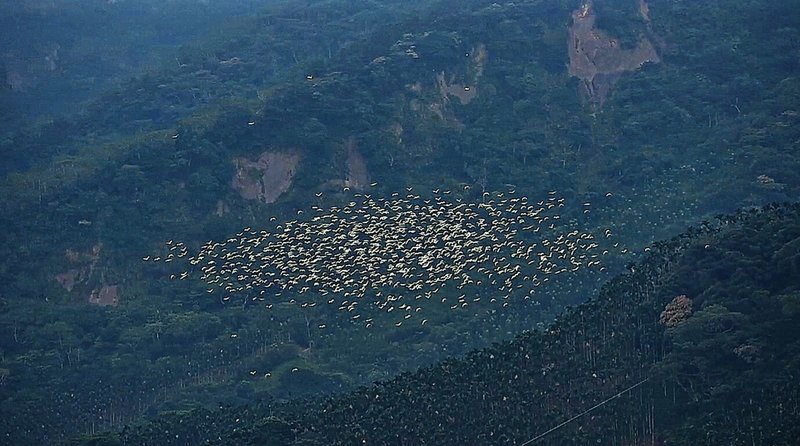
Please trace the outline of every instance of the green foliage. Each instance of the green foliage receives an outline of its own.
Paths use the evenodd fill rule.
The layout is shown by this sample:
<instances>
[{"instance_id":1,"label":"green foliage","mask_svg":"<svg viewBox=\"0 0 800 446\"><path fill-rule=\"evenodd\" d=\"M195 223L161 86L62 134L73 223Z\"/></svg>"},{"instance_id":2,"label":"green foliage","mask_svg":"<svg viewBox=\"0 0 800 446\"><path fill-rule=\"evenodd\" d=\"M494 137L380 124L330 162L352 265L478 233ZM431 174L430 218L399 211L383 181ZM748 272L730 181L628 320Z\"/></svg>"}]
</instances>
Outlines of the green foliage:
<instances>
[{"instance_id":1,"label":"green foliage","mask_svg":"<svg viewBox=\"0 0 800 446\"><path fill-rule=\"evenodd\" d=\"M444 444L484 443L518 444L546 432L541 441L546 444L631 443L637 441L703 444L792 444L797 433L797 348L799 341L797 302L798 276L785 283L792 296L762 291L773 279L775 258L761 256L759 251L770 252L799 236L800 206L794 205L741 213L712 222L656 245L645 258L626 273L607 283L595 298L570 310L546 330L525 332L513 340L472 352L460 359L452 359L340 396L303 403L262 407L260 421L229 431L199 416L192 419L201 432L218 432L220 443L257 444L277 430L276 444L389 444L399 441ZM704 306L670 329L655 321L677 291L686 291ZM755 273L741 283L740 298L721 291L728 279L719 276L709 257L720 263L748 263ZM174 413L150 421L142 429L122 431L125 443L148 442L153 428L175 430ZM242 409L215 411L211 419L239 417ZM742 243L740 233L748 233L747 245ZM745 308L742 312L730 310L727 305Z\"/></svg>"},{"instance_id":2,"label":"green foliage","mask_svg":"<svg viewBox=\"0 0 800 446\"><path fill-rule=\"evenodd\" d=\"M644 36L653 40L663 61L621 76L601 109L581 102L579 81L566 72L569 17L583 2L543 0L488 4L482 1L344 1L274 2L179 51L165 50L166 64L104 90L92 88L83 111L27 121L16 115L18 99L0 91L0 116L11 116L0 136L0 226L0 370L2 433L33 443L53 443L77 433L112 428L164 410L187 410L128 430L129 438L150 438L183 419L176 444L209 441L236 429L236 441L257 443L270 435L326 444L314 410L270 421L255 410L241 430L228 416L248 409L212 410L220 401L237 405L256 400L341 392L504 340L532 327L543 327L566 307L595 294L605 276L564 278L536 302L521 302L485 315L432 310L431 323L420 329L362 331L333 312L276 305L271 311L239 295L230 304L209 296L200 280L168 280L179 270L140 262L172 238L196 247L274 218L285 221L312 205L342 205L353 198L339 187L347 172L346 148L352 141L365 160L375 197L413 187L416 193L449 187L460 200L481 201L483 192L509 190L534 199L556 190L573 203L592 202L591 214L565 208L563 219L599 232L610 227L620 244L636 251L716 213L796 198L800 189L798 23L790 2L651 2L649 24L640 19L637 1L595 1L598 27L630 49ZM492 368L483 351L469 356L475 363L421 370L429 388L406 376L384 385L411 406L427 398L473 409L413 412L394 400L390 420L370 389L344 398L318 419L343 424L374 408L373 429L395 444L399 434L385 426L420 426L419 438L461 439L461 444L519 442L630 383L642 364L656 363L661 388L642 389L645 406L615 402L611 412L553 442L584 444L605 438L617 444L639 442L643 420L625 409L659 412L669 430L655 436L689 444L724 426L739 426L718 439L735 444L769 412L789 420L800 347L797 337L798 222L775 211L753 216L754 225L732 225L720 240L711 236L680 251L685 260L669 263L674 276L625 276L608 285L598 301L571 311L554 326L572 334L576 325L596 330L573 335L528 334L518 341L539 363L517 357L504 368ZM263 151L295 149L302 157L290 190L271 205L244 200L231 187L235 157L257 158ZM665 303L679 293L694 298L696 315L669 331L655 324ZM151 25L173 33L176 45L199 22L212 19L196 10ZM514 408L526 422L494 419L495 433L463 420L498 408ZM101 308L86 303L91 292L105 285L120 286L120 306ZM442 73L448 85L473 86L477 94L468 104L441 90L436 76ZM74 77L85 77L118 56L75 65ZM70 9L67 25L83 14L102 19L112 6L102 1L94 12ZM608 272L619 272L639 255L608 258ZM55 275L75 272L76 284L68 291L56 282ZM207 416L219 423L197 433L187 420L203 423ZM765 214L778 219L772 233L761 229ZM487 58L480 70L472 54L484 45ZM142 34L129 34L109 46L142 41ZM466 381L440 381L442 374L455 373ZM763 436L763 444L781 444L784 438ZM776 384L753 387L765 375ZM609 376L595 386L590 373ZM501 396L495 384L512 382ZM577 340L604 346L596 352ZM730 418L715 409L730 404ZM633 295L641 305L626 306Z\"/></svg>"},{"instance_id":3,"label":"green foliage","mask_svg":"<svg viewBox=\"0 0 800 446\"><path fill-rule=\"evenodd\" d=\"M622 47L630 49L637 46L642 36L646 34L645 20L641 15L639 8L640 0L599 0L592 3L597 17L597 27L618 39Z\"/></svg>"}]
</instances>

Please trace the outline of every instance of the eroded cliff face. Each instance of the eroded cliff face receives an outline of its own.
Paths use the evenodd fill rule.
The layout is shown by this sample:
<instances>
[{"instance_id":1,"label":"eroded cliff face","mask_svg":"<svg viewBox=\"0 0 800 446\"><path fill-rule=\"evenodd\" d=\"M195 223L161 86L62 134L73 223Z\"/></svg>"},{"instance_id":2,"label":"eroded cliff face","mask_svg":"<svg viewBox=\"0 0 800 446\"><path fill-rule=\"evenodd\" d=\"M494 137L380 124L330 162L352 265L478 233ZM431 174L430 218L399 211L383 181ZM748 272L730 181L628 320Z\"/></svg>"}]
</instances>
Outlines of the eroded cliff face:
<instances>
[{"instance_id":1,"label":"eroded cliff face","mask_svg":"<svg viewBox=\"0 0 800 446\"><path fill-rule=\"evenodd\" d=\"M623 73L636 71L648 62L659 63L661 60L652 42L646 36L641 36L637 46L632 49L622 49L618 41L595 27L596 17L591 0L587 0L582 7L572 13L573 23L569 30L569 74L581 79L581 95L590 102L602 106L613 86ZM640 13L644 21L649 22L649 8L645 0L640 0Z\"/></svg>"},{"instance_id":2,"label":"eroded cliff face","mask_svg":"<svg viewBox=\"0 0 800 446\"><path fill-rule=\"evenodd\" d=\"M300 153L294 149L289 151L264 151L255 162L246 158L236 158L232 161L236 168L236 172L231 182L231 186L246 200L257 200L266 204L274 203L284 193L291 187L300 159Z\"/></svg>"},{"instance_id":3,"label":"eroded cliff face","mask_svg":"<svg viewBox=\"0 0 800 446\"><path fill-rule=\"evenodd\" d=\"M347 158L346 162L347 170L347 174L344 185L358 191L364 191L370 182L370 177L366 161L357 146L355 138L349 137L345 143L347 150Z\"/></svg>"}]
</instances>

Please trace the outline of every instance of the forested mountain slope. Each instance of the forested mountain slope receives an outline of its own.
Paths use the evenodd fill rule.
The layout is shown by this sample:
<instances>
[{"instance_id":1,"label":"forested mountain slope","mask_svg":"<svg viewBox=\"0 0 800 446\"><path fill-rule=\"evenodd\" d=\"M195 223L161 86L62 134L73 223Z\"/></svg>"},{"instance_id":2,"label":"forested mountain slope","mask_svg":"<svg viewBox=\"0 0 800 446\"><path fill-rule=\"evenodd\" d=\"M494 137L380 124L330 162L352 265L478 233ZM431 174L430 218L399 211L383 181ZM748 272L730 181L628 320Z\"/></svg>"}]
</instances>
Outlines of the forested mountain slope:
<instances>
[{"instance_id":1,"label":"forested mountain slope","mask_svg":"<svg viewBox=\"0 0 800 446\"><path fill-rule=\"evenodd\" d=\"M6 173L0 182L0 300L0 377L2 434L16 443L54 442L77 433L119 426L143 414L224 403L234 405L343 391L513 337L525 329L544 327L568 305L586 301L605 280L642 255L646 247L716 213L798 197L799 24L791 2L737 1L533 0L490 4L482 1L389 2L329 0L279 3L202 44L177 52L179 64L141 76L94 100L85 112L14 130L0 144ZM542 284L499 294L489 281L469 294L445 288L437 298L450 300L423 313L429 322L369 329L323 304L331 298L316 289L275 292L261 301L213 292L199 274L183 278L179 267L151 261L177 240L195 254L210 241L236 243L248 234L312 221L314 208L353 210L350 204L367 200L394 202L409 194L421 210L445 196L448 211L518 199L556 208L536 241L554 246L574 234L589 234L608 245L596 248L598 267L536 277ZM463 300L482 298L481 303L458 309ZM460 262L443 256L442 268Z\"/></svg>"},{"instance_id":2,"label":"forested mountain slope","mask_svg":"<svg viewBox=\"0 0 800 446\"><path fill-rule=\"evenodd\" d=\"M220 102L257 100L260 91L275 83L301 63L328 60L355 40L375 31L375 27L394 20L400 8L410 14L418 2L392 0L376 2L282 1L278 0L207 2L180 0L169 2L44 2L37 0L0 5L4 28L10 31L0 46L0 75L3 82L0 92L0 115L4 120L0 150L4 160L0 173L23 170L51 161L52 156L71 157L83 146L122 139L143 132L175 126L176 120Z\"/></svg>"},{"instance_id":3,"label":"forested mountain slope","mask_svg":"<svg viewBox=\"0 0 800 446\"><path fill-rule=\"evenodd\" d=\"M133 76L175 64L174 53L180 46L194 41L214 29L232 26L227 21L252 14L266 5L278 3L273 0L209 2L200 0L134 1L85 0L80 2L59 0L0 1L0 27L4 31L0 41L0 116L3 120L2 136L41 118L45 122L55 116L81 111L81 105L109 88L116 88Z\"/></svg>"},{"instance_id":4,"label":"forested mountain slope","mask_svg":"<svg viewBox=\"0 0 800 446\"><path fill-rule=\"evenodd\" d=\"M531 444L571 444L790 445L796 442L799 389L797 385L800 331L800 205L781 205L746 211L705 223L665 242L656 243L644 259L605 285L596 297L569 310L546 329L528 332L508 341L341 396L306 404L172 413L125 429L117 435L98 437L93 444L418 444Z\"/></svg>"}]
</instances>

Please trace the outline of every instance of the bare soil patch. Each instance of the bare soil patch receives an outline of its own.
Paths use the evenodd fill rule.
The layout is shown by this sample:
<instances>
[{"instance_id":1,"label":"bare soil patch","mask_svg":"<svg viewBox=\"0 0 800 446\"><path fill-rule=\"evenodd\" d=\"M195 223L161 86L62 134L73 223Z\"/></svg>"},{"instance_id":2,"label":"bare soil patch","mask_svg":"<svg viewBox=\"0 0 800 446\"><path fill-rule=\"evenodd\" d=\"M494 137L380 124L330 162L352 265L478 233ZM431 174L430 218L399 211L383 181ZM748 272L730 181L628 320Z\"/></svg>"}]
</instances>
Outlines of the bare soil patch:
<instances>
[{"instance_id":1,"label":"bare soil patch","mask_svg":"<svg viewBox=\"0 0 800 446\"><path fill-rule=\"evenodd\" d=\"M581 94L587 100L602 106L609 92L621 75L638 70L644 64L648 62L659 63L661 60L652 42L646 36L641 36L637 46L631 50L622 49L618 41L595 27L596 18L591 0L587 0L581 8L572 13L573 23L569 31L569 74L582 80L581 87ZM649 21L649 8L643 0L640 4L640 11L644 19Z\"/></svg>"},{"instance_id":2,"label":"bare soil patch","mask_svg":"<svg viewBox=\"0 0 800 446\"><path fill-rule=\"evenodd\" d=\"M236 168L236 172L231 182L231 186L238 191L241 197L247 200L257 200L267 204L273 203L290 188L300 160L300 154L295 150L288 151L264 151L257 160L253 161L246 158L236 158L232 160Z\"/></svg>"}]
</instances>

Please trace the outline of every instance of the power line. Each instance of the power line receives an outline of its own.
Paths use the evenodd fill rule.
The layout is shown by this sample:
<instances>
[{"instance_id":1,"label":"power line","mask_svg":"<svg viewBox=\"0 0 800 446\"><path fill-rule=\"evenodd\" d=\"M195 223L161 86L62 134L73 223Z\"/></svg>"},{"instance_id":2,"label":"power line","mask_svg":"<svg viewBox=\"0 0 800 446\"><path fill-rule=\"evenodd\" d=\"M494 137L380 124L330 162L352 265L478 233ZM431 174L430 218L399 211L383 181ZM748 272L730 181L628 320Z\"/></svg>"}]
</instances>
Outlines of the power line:
<instances>
[{"instance_id":1,"label":"power line","mask_svg":"<svg viewBox=\"0 0 800 446\"><path fill-rule=\"evenodd\" d=\"M520 446L526 446L535 442L543 438L554 431L566 425L588 413L619 397L648 381L649 377L623 390L601 402L590 408L555 426L531 439L521 444Z\"/></svg>"}]
</instances>

